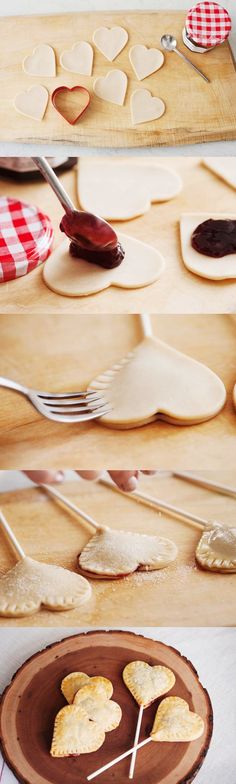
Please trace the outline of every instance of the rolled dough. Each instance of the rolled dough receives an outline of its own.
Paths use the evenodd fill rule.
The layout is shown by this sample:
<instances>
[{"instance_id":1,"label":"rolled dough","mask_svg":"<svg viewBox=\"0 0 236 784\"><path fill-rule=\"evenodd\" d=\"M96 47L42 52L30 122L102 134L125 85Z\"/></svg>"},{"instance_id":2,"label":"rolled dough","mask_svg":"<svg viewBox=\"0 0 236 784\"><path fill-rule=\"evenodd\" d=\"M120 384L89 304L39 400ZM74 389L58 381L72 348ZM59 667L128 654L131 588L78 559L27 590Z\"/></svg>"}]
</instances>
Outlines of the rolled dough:
<instances>
[{"instance_id":1,"label":"rolled dough","mask_svg":"<svg viewBox=\"0 0 236 784\"><path fill-rule=\"evenodd\" d=\"M155 248L126 235L119 234L119 239L125 250L125 257L119 267L108 270L86 261L73 258L69 252L68 240L64 241L49 257L43 268L43 277L46 285L54 291L64 296L75 297L92 295L111 286L123 288L140 288L154 283L161 275L165 267L165 262L161 254Z\"/></svg>"},{"instance_id":2,"label":"rolled dough","mask_svg":"<svg viewBox=\"0 0 236 784\"><path fill-rule=\"evenodd\" d=\"M204 421L217 415L224 405L226 398L226 390L220 378L206 366L176 350L156 338L147 337L127 356L99 376L89 384L89 389L100 390L112 408L110 413L100 418L99 422L104 425L120 429L127 429L137 427L159 419L163 419L175 425L189 425Z\"/></svg>"},{"instance_id":3,"label":"rolled dough","mask_svg":"<svg viewBox=\"0 0 236 784\"><path fill-rule=\"evenodd\" d=\"M178 173L167 167L152 161L141 165L135 162L106 158L82 157L79 162L77 184L79 203L84 210L98 214L107 220L129 220L147 212L151 208L151 203L168 201L178 195L182 188L182 180Z\"/></svg>"},{"instance_id":4,"label":"rolled dough","mask_svg":"<svg viewBox=\"0 0 236 784\"><path fill-rule=\"evenodd\" d=\"M182 215L180 224L181 242L182 256L184 264L190 271L199 276L213 280L219 280L236 278L236 253L227 255L221 258L214 258L201 254L192 247L191 242L191 237L193 232L199 224L209 219L236 219L236 212L234 215L230 214L211 213L207 214L190 213Z\"/></svg>"}]
</instances>

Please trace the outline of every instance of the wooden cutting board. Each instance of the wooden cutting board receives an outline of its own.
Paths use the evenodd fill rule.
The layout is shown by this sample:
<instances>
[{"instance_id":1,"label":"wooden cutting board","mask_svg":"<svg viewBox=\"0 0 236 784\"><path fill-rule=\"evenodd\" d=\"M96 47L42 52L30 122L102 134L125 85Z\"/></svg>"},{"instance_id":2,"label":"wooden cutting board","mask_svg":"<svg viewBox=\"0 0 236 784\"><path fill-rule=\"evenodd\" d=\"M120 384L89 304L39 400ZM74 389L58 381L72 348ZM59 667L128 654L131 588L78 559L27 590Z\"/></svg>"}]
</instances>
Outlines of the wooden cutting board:
<instances>
[{"instance_id":1,"label":"wooden cutting board","mask_svg":"<svg viewBox=\"0 0 236 784\"><path fill-rule=\"evenodd\" d=\"M45 609L31 616L17 619L0 618L0 627L44 627L131 626L134 622L138 626L235 626L235 589L236 575L211 573L201 570L195 563L195 549L201 534L199 529L133 500L131 495L123 496L98 484L82 482L64 482L61 492L99 522L117 530L125 530L170 538L178 546L178 556L175 562L165 569L145 574L140 572L119 580L92 580L92 599L85 605L68 612L50 612ZM37 560L76 570L77 555L89 540L93 531L58 502L47 495L42 489L33 488L0 494L0 506L27 554ZM194 486L168 475L140 478L140 489L155 496L212 521L217 519L231 526L235 526L235 500ZM14 564L13 554L0 531L0 573L5 574ZM235 469L225 471L207 471L205 476L235 486Z\"/></svg>"},{"instance_id":2,"label":"wooden cutting board","mask_svg":"<svg viewBox=\"0 0 236 784\"><path fill-rule=\"evenodd\" d=\"M235 191L206 168L199 158L177 156L165 158L161 163L179 173L183 182L182 192L174 199L168 202L153 205L148 213L133 220L114 224L118 233L122 231L144 242L148 242L163 254L166 261L166 268L160 279L150 286L136 290L125 290L112 288L92 296L80 298L70 298L59 296L47 288L43 281L42 274L43 266L38 267L28 275L6 284L0 284L0 311L6 313L101 313L132 313L148 311L154 313L227 313L235 310L236 288L236 281L225 281L217 282L204 279L190 273L183 264L181 253L179 230L179 222L182 214L189 211L204 212L208 213L211 208L216 212L227 212L231 214L235 212ZM1 178L0 183L1 194L39 205L51 218L55 231L55 247L63 240L58 226L62 215L62 209L50 188L43 182L19 183ZM60 176L62 183L75 203L78 204L76 183L77 171L74 169ZM145 156L130 159L127 155L126 161L134 160L140 169L140 180L142 177L142 167L148 162ZM159 164L159 158L155 157L152 161Z\"/></svg>"},{"instance_id":3,"label":"wooden cutting board","mask_svg":"<svg viewBox=\"0 0 236 784\"><path fill-rule=\"evenodd\" d=\"M101 632L77 635L52 645L30 658L18 671L3 696L1 705L0 728L3 755L18 779L29 784L61 784L66 780L70 784L85 784L88 775L132 746L137 719L138 707L122 680L122 671L129 661L140 659L152 665L160 664L171 668L176 676L176 682L170 694L181 697L187 701L191 710L199 713L205 722L204 734L198 740L190 743L150 743L138 752L134 779L139 784L145 779L150 784L181 784L192 781L203 762L211 740L213 721L212 707L208 693L199 681L197 673L192 664L174 648L129 632ZM106 734L105 742L97 752L69 758L54 759L49 755L54 720L58 710L66 704L60 690L61 681L69 672L78 670L93 675L102 674L112 680L114 688L114 698L121 706L122 718L119 728ZM108 784L124 784L128 782L129 758L112 768L100 779ZM148 737L151 729L159 700L144 711L140 739Z\"/></svg>"},{"instance_id":4,"label":"wooden cutting board","mask_svg":"<svg viewBox=\"0 0 236 784\"><path fill-rule=\"evenodd\" d=\"M114 431L96 422L90 422L80 425L68 425L43 420L26 399L9 390L0 388L0 468L75 467L96 469L109 463L113 468L136 467L155 468L159 465L164 468L174 464L179 468L192 469L202 467L222 468L229 463L229 453L232 464L236 459L236 416L232 400L232 393L236 378L235 358L236 320L234 315L190 316L177 316L161 315L152 317L154 334L177 349L206 364L222 378L227 390L227 404L218 416L207 422L194 426L178 427L160 421L132 430ZM1 351L1 374L22 382L34 388L49 391L75 391L86 389L89 381L127 355L142 340L138 316L100 315L50 315L25 315L0 316Z\"/></svg>"},{"instance_id":5,"label":"wooden cutting board","mask_svg":"<svg viewBox=\"0 0 236 784\"><path fill-rule=\"evenodd\" d=\"M182 50L189 54L182 41L182 32L187 12L162 11L154 13L139 12L121 13L94 12L62 15L1 18L0 24L1 48L0 60L1 80L0 140L30 142L75 142L87 147L129 147L174 145L219 140L236 139L235 68L231 51L228 42L204 55L189 53L190 58L212 79L209 86L174 54L166 55L165 66L142 83L138 82L131 67L128 55L130 46L139 43L149 46L160 46L160 38L163 33L170 31L175 35ZM96 49L93 77L84 77L63 71L59 65L57 78L29 78L22 70L23 59L40 43L48 43L54 47L58 63L60 54L64 49L70 49L75 42L82 39L91 42L94 30L103 25L107 26L122 25L129 32L129 43L111 65ZM59 85L71 86L82 84L91 91L92 99L88 110L74 127L61 118L50 103L42 122L36 121L16 113L13 103L16 94L41 82L51 92ZM131 93L140 86L149 89L154 95L162 98L166 104L166 111L161 119L134 127L131 123L129 102ZM92 85L95 77L104 75L113 68L123 69L130 79L124 108L100 100L92 92Z\"/></svg>"}]
</instances>

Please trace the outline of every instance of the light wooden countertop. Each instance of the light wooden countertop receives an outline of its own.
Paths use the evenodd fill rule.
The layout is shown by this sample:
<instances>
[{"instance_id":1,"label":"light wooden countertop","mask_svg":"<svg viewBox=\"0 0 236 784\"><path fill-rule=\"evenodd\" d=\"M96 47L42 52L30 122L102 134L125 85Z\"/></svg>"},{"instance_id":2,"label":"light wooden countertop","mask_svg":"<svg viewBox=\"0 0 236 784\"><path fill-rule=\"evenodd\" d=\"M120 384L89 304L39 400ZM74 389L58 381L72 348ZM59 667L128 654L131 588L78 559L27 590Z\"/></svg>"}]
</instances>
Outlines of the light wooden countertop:
<instances>
[{"instance_id":1,"label":"light wooden countertop","mask_svg":"<svg viewBox=\"0 0 236 784\"><path fill-rule=\"evenodd\" d=\"M113 468L165 468L174 463L179 469L220 468L236 461L236 416L232 400L232 392L236 377L235 353L236 337L236 321L234 316L162 316L152 318L154 333L175 348L206 364L222 378L227 390L227 404L218 416L207 422L195 426L179 427L158 421L140 428L125 431L108 429L97 422L89 422L82 425L65 425L42 419L24 398L9 390L0 388L0 468L66 468L95 469L109 465ZM19 381L37 389L49 391L72 391L86 388L90 380L125 356L142 339L138 316L65 316L1 315L0 320L1 348L1 374Z\"/></svg>"},{"instance_id":2,"label":"light wooden countertop","mask_svg":"<svg viewBox=\"0 0 236 784\"><path fill-rule=\"evenodd\" d=\"M132 313L149 311L155 313L216 313L235 312L236 292L236 281L212 281L201 278L188 271L182 261L180 241L179 223L181 215L186 212L221 212L235 214L235 191L203 166L200 158L188 157L168 157L163 161L156 156L152 161L159 162L162 166L166 165L181 175L183 182L183 190L175 199L165 203L152 205L148 213L133 220L114 224L117 231L126 233L157 248L163 255L166 261L166 268L160 279L156 283L142 289L124 290L113 287L90 297L70 298L57 295L46 287L42 277L42 265L29 274L8 283L0 284L0 312L11 313ZM1 194L18 198L37 205L50 216L55 230L55 248L63 239L58 226L63 213L60 205L50 188L43 182L19 183L1 178L0 182ZM76 205L78 203L76 188L76 169L60 175L61 181ZM135 159L127 156L127 161L136 161L141 170L148 160L144 154Z\"/></svg>"},{"instance_id":3,"label":"light wooden countertop","mask_svg":"<svg viewBox=\"0 0 236 784\"><path fill-rule=\"evenodd\" d=\"M98 521L115 529L123 529L152 535L157 534L169 537L176 542L179 552L176 562L166 569L151 573L137 573L124 579L112 581L92 580L93 594L89 604L71 611L54 613L43 610L33 616L17 619L0 619L0 627L25 626L101 626L114 625L129 626L133 624L148 626L220 626L235 625L235 587L236 575L221 575L202 571L196 566L194 557L195 547L201 535L199 529L135 502L129 495L123 496L98 484L80 481L63 484L62 492ZM91 530L85 523L80 526L79 519L47 495L42 489L34 488L1 494L1 507L27 554L36 559L72 569L76 569L76 556L88 540ZM229 525L235 525L235 499L198 488L170 476L142 477L139 488L163 500L167 500L212 521L217 519ZM14 558L2 534L0 534L0 570L2 574L14 565ZM236 484L235 470L206 472L206 476L232 485Z\"/></svg>"}]
</instances>

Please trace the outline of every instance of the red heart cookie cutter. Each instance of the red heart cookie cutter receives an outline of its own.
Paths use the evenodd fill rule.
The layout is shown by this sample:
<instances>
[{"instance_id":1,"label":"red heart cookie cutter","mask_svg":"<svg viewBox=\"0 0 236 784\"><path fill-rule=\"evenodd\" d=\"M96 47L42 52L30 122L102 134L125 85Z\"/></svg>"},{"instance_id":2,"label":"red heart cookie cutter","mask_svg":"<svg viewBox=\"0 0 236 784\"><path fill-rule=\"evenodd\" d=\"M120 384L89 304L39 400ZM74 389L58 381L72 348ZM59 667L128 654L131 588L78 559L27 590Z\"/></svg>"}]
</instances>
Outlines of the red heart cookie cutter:
<instances>
[{"instance_id":1,"label":"red heart cookie cutter","mask_svg":"<svg viewBox=\"0 0 236 784\"><path fill-rule=\"evenodd\" d=\"M75 125L78 120L86 110L90 102L90 93L85 87L80 85L77 85L71 88L64 86L60 86L56 88L53 92L51 96L51 100L54 107L61 116L71 125ZM62 108L59 108L57 101L58 96L66 95L66 93L72 93L77 91L85 96L85 100L84 104L74 119L70 119L69 110L65 112L62 111Z\"/></svg>"}]
</instances>

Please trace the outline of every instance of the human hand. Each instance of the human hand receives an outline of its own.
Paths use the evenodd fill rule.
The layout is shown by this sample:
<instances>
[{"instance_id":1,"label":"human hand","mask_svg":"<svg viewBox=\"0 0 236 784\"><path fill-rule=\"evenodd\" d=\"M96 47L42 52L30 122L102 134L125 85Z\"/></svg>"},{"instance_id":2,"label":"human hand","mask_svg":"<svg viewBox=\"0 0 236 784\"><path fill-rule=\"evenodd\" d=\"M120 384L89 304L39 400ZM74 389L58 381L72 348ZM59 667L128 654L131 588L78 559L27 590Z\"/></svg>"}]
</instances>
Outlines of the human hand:
<instances>
[{"instance_id":1,"label":"human hand","mask_svg":"<svg viewBox=\"0 0 236 784\"><path fill-rule=\"evenodd\" d=\"M144 471L134 470L118 471L107 470L111 478L120 489L126 492L133 492L137 487L140 473L151 475L156 473L154 471ZM63 482L65 472L62 470L58 471L44 470L37 470L33 471L24 471L25 474L34 482L38 484L45 483L59 483ZM88 480L93 481L102 476L103 471L76 471L81 478Z\"/></svg>"}]
</instances>

